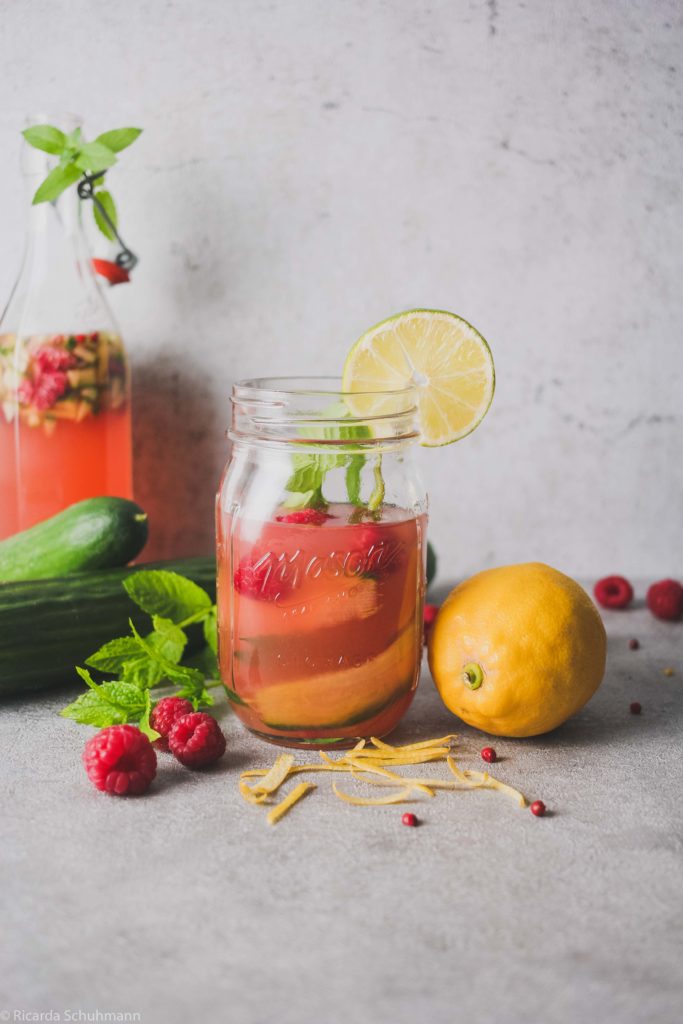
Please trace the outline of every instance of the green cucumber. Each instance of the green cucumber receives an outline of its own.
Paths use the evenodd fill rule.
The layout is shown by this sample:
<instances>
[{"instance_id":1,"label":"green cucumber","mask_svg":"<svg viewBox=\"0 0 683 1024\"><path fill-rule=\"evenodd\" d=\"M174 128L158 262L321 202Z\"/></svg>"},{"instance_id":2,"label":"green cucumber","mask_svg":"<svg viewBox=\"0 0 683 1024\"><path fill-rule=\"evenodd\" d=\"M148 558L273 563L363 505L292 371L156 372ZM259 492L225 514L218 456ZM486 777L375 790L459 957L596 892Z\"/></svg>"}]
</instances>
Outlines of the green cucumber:
<instances>
[{"instance_id":1,"label":"green cucumber","mask_svg":"<svg viewBox=\"0 0 683 1024\"><path fill-rule=\"evenodd\" d=\"M77 680L74 669L108 640L129 634L129 617L143 634L150 630L150 619L131 601L122 584L126 576L144 569L166 569L188 577L206 590L214 601L216 589L216 567L214 558L196 558L138 565L134 567L77 574L54 579L0 584L0 697L26 693ZM191 643L188 652L203 645L201 626L188 629Z\"/></svg>"},{"instance_id":2,"label":"green cucumber","mask_svg":"<svg viewBox=\"0 0 683 1024\"><path fill-rule=\"evenodd\" d=\"M79 572L124 566L139 554L147 540L148 529L146 513L134 502L117 497L98 497L78 502L52 517L0 542L0 582L43 579Z\"/></svg>"}]
</instances>

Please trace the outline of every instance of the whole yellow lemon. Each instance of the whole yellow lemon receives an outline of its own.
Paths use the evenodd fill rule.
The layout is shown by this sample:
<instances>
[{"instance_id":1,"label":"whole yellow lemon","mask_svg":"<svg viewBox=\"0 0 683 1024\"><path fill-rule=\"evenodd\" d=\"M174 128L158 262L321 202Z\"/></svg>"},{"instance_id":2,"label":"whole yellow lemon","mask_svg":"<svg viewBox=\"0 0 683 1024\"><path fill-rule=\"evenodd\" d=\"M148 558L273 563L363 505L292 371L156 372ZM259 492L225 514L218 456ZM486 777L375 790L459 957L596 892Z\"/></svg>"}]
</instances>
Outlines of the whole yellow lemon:
<instances>
[{"instance_id":1,"label":"whole yellow lemon","mask_svg":"<svg viewBox=\"0 0 683 1024\"><path fill-rule=\"evenodd\" d=\"M434 682L446 706L468 724L491 734L514 737L534 736L554 729L582 707L596 691L603 677L606 658L606 633L598 610L581 586L562 573L542 563L528 563L484 570L454 588L441 608L430 633L429 663Z\"/></svg>"}]
</instances>

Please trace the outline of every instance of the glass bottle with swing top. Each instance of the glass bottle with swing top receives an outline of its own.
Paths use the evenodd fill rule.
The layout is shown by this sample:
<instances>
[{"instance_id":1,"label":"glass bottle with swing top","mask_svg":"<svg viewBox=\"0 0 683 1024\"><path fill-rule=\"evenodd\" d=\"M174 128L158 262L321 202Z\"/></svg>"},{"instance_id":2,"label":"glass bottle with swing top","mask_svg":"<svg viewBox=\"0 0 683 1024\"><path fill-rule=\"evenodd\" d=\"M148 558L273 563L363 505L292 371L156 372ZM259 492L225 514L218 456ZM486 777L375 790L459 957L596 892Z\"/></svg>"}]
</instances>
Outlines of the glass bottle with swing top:
<instances>
[{"instance_id":1,"label":"glass bottle with swing top","mask_svg":"<svg viewBox=\"0 0 683 1024\"><path fill-rule=\"evenodd\" d=\"M26 249L19 276L0 322L0 539L23 530L80 500L101 495L132 497L131 403L129 366L123 343L94 272L82 225L82 203L76 188L69 188L54 201L30 206ZM29 200L54 163L54 158L23 144L22 165ZM71 129L79 123L71 118Z\"/></svg>"}]
</instances>

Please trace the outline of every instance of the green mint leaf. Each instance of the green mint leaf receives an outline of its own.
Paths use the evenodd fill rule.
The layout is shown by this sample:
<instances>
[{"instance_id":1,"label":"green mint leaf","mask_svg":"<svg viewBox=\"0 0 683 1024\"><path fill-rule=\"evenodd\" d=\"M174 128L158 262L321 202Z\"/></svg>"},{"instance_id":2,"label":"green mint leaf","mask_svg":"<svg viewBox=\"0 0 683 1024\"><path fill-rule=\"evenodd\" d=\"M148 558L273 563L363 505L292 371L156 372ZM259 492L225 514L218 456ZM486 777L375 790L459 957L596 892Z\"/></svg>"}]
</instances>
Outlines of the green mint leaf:
<instances>
[{"instance_id":1,"label":"green mint leaf","mask_svg":"<svg viewBox=\"0 0 683 1024\"><path fill-rule=\"evenodd\" d=\"M107 131L97 137L96 142L105 146L113 152L117 153L131 145L138 138L142 131L142 129L130 127Z\"/></svg>"},{"instance_id":2,"label":"green mint leaf","mask_svg":"<svg viewBox=\"0 0 683 1024\"><path fill-rule=\"evenodd\" d=\"M361 474L366 460L364 455L353 455L349 457L349 462L346 471L346 487L349 501L357 507L362 506L361 493Z\"/></svg>"},{"instance_id":3,"label":"green mint leaf","mask_svg":"<svg viewBox=\"0 0 683 1024\"><path fill-rule=\"evenodd\" d=\"M98 172L113 166L116 162L116 156L112 150L106 146L98 142L90 142L81 146L75 162L77 166L83 171Z\"/></svg>"},{"instance_id":4,"label":"green mint leaf","mask_svg":"<svg viewBox=\"0 0 683 1024\"><path fill-rule=\"evenodd\" d=\"M110 641L103 646L86 660L86 664L102 672L109 673L119 673L126 662L139 657L139 646L133 637L122 637Z\"/></svg>"},{"instance_id":5,"label":"green mint leaf","mask_svg":"<svg viewBox=\"0 0 683 1024\"><path fill-rule=\"evenodd\" d=\"M375 481L373 490L368 501L368 508L371 512L375 512L380 509L385 497L385 485L382 472L382 461L381 456L378 456L373 471Z\"/></svg>"},{"instance_id":6,"label":"green mint leaf","mask_svg":"<svg viewBox=\"0 0 683 1024\"><path fill-rule=\"evenodd\" d=\"M152 661L156 662L162 671L163 677L182 686L190 688L193 692L203 689L204 683L204 673L190 667L177 665L164 656L154 645L150 639L144 638L138 633L133 622L129 620L131 630L141 649L147 653Z\"/></svg>"},{"instance_id":7,"label":"green mint leaf","mask_svg":"<svg viewBox=\"0 0 683 1024\"><path fill-rule=\"evenodd\" d=\"M70 133L66 137L66 148L76 151L80 148L82 140L82 131L79 125Z\"/></svg>"},{"instance_id":8,"label":"green mint leaf","mask_svg":"<svg viewBox=\"0 0 683 1024\"><path fill-rule=\"evenodd\" d=\"M145 691L145 705L144 710L139 720L139 728L148 738L152 742L160 738L160 734L152 728L150 721L152 706L149 690Z\"/></svg>"},{"instance_id":9,"label":"green mint leaf","mask_svg":"<svg viewBox=\"0 0 683 1024\"><path fill-rule=\"evenodd\" d=\"M55 167L48 175L38 188L32 200L33 205L48 201L54 201L64 191L78 180L81 176L80 170L73 163L68 165Z\"/></svg>"},{"instance_id":10,"label":"green mint leaf","mask_svg":"<svg viewBox=\"0 0 683 1024\"><path fill-rule=\"evenodd\" d=\"M324 511L328 506L321 489L311 491L295 492L286 498L282 503L285 508L294 509L314 508Z\"/></svg>"},{"instance_id":11,"label":"green mint leaf","mask_svg":"<svg viewBox=\"0 0 683 1024\"><path fill-rule=\"evenodd\" d=\"M315 455L308 456L294 455L293 460L294 470L285 484L285 489L290 492L313 495L320 492L325 473Z\"/></svg>"},{"instance_id":12,"label":"green mint leaf","mask_svg":"<svg viewBox=\"0 0 683 1024\"><path fill-rule=\"evenodd\" d=\"M205 640L210 650L216 655L217 653L217 618L216 607L214 604L203 623L203 632Z\"/></svg>"},{"instance_id":13,"label":"green mint leaf","mask_svg":"<svg viewBox=\"0 0 683 1024\"><path fill-rule=\"evenodd\" d=\"M144 690L158 685L164 678L164 673L159 663L151 658L145 649L138 648L137 658L128 660L124 665L121 672L123 680Z\"/></svg>"},{"instance_id":14,"label":"green mint leaf","mask_svg":"<svg viewBox=\"0 0 683 1024\"><path fill-rule=\"evenodd\" d=\"M103 189L101 189L95 192L95 197L101 204L109 218L116 228L118 225L118 219L116 207L111 193ZM93 201L93 211L95 222L99 230L108 240L114 241L116 236L102 214L96 203Z\"/></svg>"},{"instance_id":15,"label":"green mint leaf","mask_svg":"<svg viewBox=\"0 0 683 1024\"><path fill-rule=\"evenodd\" d=\"M165 658L176 664L181 660L187 641L187 637L181 628L176 625L169 619L154 615L153 620L154 632L146 638L154 646L155 650Z\"/></svg>"},{"instance_id":16,"label":"green mint leaf","mask_svg":"<svg viewBox=\"0 0 683 1024\"><path fill-rule=\"evenodd\" d=\"M114 681L97 685L87 670L77 667L76 671L90 688L72 703L62 710L60 714L77 722L102 728L109 725L126 723L131 721L137 722L144 711L147 701L144 693L140 688L121 681Z\"/></svg>"},{"instance_id":17,"label":"green mint leaf","mask_svg":"<svg viewBox=\"0 0 683 1024\"><path fill-rule=\"evenodd\" d=\"M143 689L154 686L163 678L163 672L158 663L144 650L132 635L110 641L87 659L86 664L102 672L120 674L124 681ZM150 641L155 645L163 646L165 638L161 633L158 638ZM179 661L184 647L185 635L180 631L182 642L178 656ZM174 647L169 645L168 652L173 653ZM177 647L179 638L175 638ZM174 631L178 627L173 626Z\"/></svg>"},{"instance_id":18,"label":"green mint leaf","mask_svg":"<svg viewBox=\"0 0 683 1024\"><path fill-rule=\"evenodd\" d=\"M24 130L22 134L27 143L33 147L45 152L55 155L61 155L67 144L67 138L63 132L54 126L44 124L32 126Z\"/></svg>"},{"instance_id":19,"label":"green mint leaf","mask_svg":"<svg viewBox=\"0 0 683 1024\"><path fill-rule=\"evenodd\" d=\"M304 508L309 507L324 508L327 504L323 495L322 488L326 475L330 470L347 467L346 483L349 501L356 505L362 504L360 497L361 473L366 457L358 452L330 451L322 446L320 452L295 454L292 459L293 471L284 488L296 496L285 500L286 507ZM301 437L321 438L327 441L362 441L371 437L371 431L365 423L330 422L330 424L303 428L300 432ZM352 416L344 402L335 402L325 410L325 415L332 421L343 420Z\"/></svg>"},{"instance_id":20,"label":"green mint leaf","mask_svg":"<svg viewBox=\"0 0 683 1024\"><path fill-rule=\"evenodd\" d=\"M80 724L103 728L111 725L122 724L128 720L125 712L115 707L92 691L88 690L59 712L60 716L70 719Z\"/></svg>"},{"instance_id":21,"label":"green mint leaf","mask_svg":"<svg viewBox=\"0 0 683 1024\"><path fill-rule=\"evenodd\" d=\"M206 687L202 687L198 692L191 693L183 690L178 691L179 696L183 696L190 700L193 705L194 710L196 711L203 707L209 707L214 705L214 697Z\"/></svg>"},{"instance_id":22,"label":"green mint leaf","mask_svg":"<svg viewBox=\"0 0 683 1024\"><path fill-rule=\"evenodd\" d=\"M165 570L142 570L126 578L123 584L131 599L147 613L169 619L176 624L183 623L190 619L198 621L206 616L212 606L212 602L208 594L194 582L176 573Z\"/></svg>"}]
</instances>

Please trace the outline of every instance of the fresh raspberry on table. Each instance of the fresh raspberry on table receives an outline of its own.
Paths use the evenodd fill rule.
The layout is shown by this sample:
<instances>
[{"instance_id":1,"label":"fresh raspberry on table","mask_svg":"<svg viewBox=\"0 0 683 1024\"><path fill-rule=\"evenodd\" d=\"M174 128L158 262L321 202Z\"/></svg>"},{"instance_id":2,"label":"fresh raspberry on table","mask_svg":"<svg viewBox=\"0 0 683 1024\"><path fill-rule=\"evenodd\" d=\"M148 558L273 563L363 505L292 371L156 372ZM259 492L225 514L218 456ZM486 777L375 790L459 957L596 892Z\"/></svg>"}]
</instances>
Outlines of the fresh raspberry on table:
<instances>
[{"instance_id":1,"label":"fresh raspberry on table","mask_svg":"<svg viewBox=\"0 0 683 1024\"><path fill-rule=\"evenodd\" d=\"M594 593L596 600L602 607L610 609L622 609L627 607L633 599L633 589L629 581L619 576L609 576L600 580L595 584Z\"/></svg>"},{"instance_id":2,"label":"fresh raspberry on table","mask_svg":"<svg viewBox=\"0 0 683 1024\"><path fill-rule=\"evenodd\" d=\"M266 555L255 561L249 558L243 558L234 573L233 579L235 588L240 594L255 599L274 601L279 597L283 597L289 594L294 588L296 581L296 569L285 561Z\"/></svg>"},{"instance_id":3,"label":"fresh raspberry on table","mask_svg":"<svg viewBox=\"0 0 683 1024\"><path fill-rule=\"evenodd\" d=\"M167 697L160 700L155 706L151 714L150 723L153 729L160 734L160 738L154 742L154 746L162 750L168 750L168 735L175 721L180 717L193 712L193 705L189 700L178 697Z\"/></svg>"},{"instance_id":4,"label":"fresh raspberry on table","mask_svg":"<svg viewBox=\"0 0 683 1024\"><path fill-rule=\"evenodd\" d=\"M332 516L320 510L310 508L305 509L296 510L286 514L276 516L276 522L297 524L321 526L324 522L332 517Z\"/></svg>"},{"instance_id":5,"label":"fresh raspberry on table","mask_svg":"<svg viewBox=\"0 0 683 1024\"><path fill-rule=\"evenodd\" d=\"M683 616L683 586L677 581L670 579L665 579L652 584L647 591L646 601L649 609L657 618L674 622Z\"/></svg>"},{"instance_id":6,"label":"fresh raspberry on table","mask_svg":"<svg viewBox=\"0 0 683 1024\"><path fill-rule=\"evenodd\" d=\"M83 754L83 761L87 774L97 789L116 795L139 795L145 792L155 776L157 763L155 752L147 736L134 726L126 724L104 728L87 742Z\"/></svg>"},{"instance_id":7,"label":"fresh raspberry on table","mask_svg":"<svg viewBox=\"0 0 683 1024\"><path fill-rule=\"evenodd\" d=\"M168 735L169 750L186 767L195 769L204 767L218 760L224 754L226 747L225 738L216 720L208 714L201 712L195 712L184 715L175 721Z\"/></svg>"}]
</instances>

